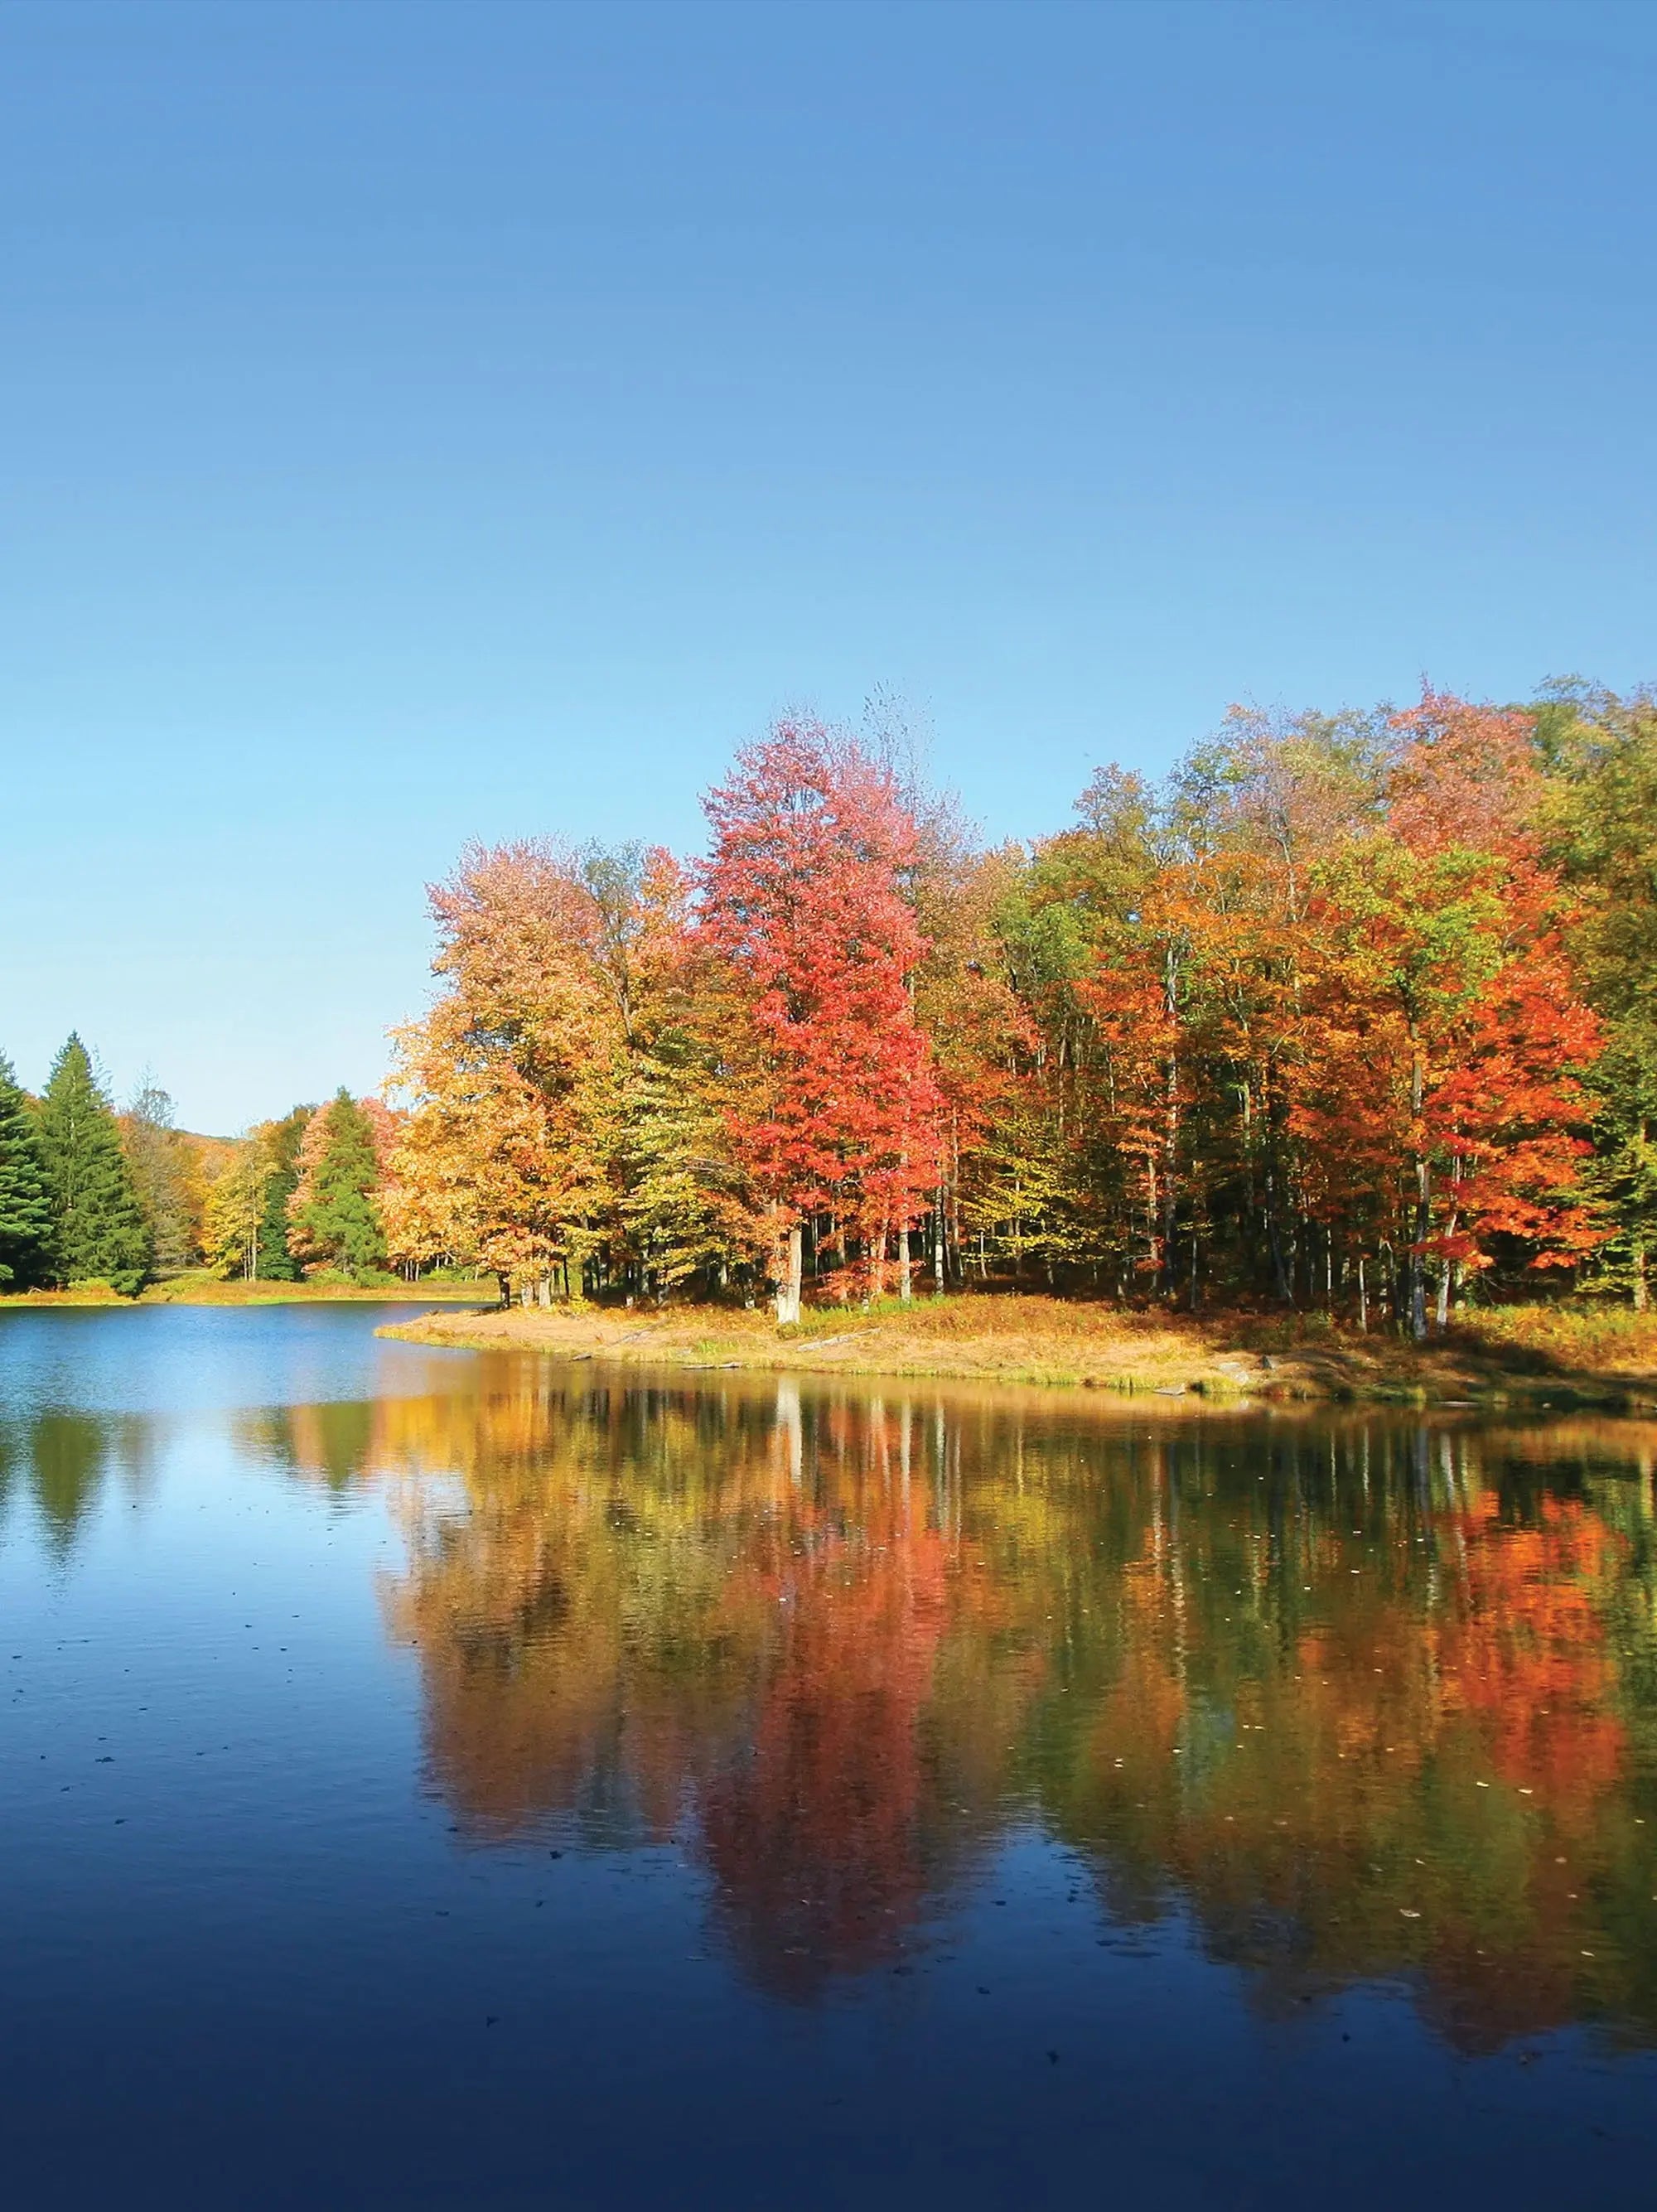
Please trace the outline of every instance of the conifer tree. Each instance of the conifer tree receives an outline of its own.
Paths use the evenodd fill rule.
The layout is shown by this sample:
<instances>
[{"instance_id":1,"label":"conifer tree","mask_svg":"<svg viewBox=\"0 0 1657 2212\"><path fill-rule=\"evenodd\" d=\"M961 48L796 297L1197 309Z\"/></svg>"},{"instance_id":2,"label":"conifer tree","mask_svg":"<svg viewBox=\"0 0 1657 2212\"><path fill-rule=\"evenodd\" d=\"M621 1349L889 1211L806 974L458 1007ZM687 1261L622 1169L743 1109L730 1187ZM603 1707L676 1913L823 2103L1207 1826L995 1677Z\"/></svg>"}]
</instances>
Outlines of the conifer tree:
<instances>
[{"instance_id":1,"label":"conifer tree","mask_svg":"<svg viewBox=\"0 0 1657 2212\"><path fill-rule=\"evenodd\" d=\"M289 1244L296 1258L322 1262L358 1277L383 1268L386 1256L385 1231L374 1194L380 1174L373 1121L343 1086L320 1114L320 1127L309 1132L314 1142L293 1196Z\"/></svg>"},{"instance_id":2,"label":"conifer tree","mask_svg":"<svg viewBox=\"0 0 1657 2212\"><path fill-rule=\"evenodd\" d=\"M27 1286L46 1274L51 1218L44 1174L33 1122L27 1098L15 1079L10 1063L0 1054L0 1285Z\"/></svg>"},{"instance_id":3,"label":"conifer tree","mask_svg":"<svg viewBox=\"0 0 1657 2212\"><path fill-rule=\"evenodd\" d=\"M298 1105L283 1118L267 1126L269 1180L265 1187L263 1213L257 1236L257 1273L260 1279L275 1281L299 1280L301 1269L288 1246L289 1207L300 1178L300 1149L314 1109Z\"/></svg>"},{"instance_id":4,"label":"conifer tree","mask_svg":"<svg viewBox=\"0 0 1657 2212\"><path fill-rule=\"evenodd\" d=\"M85 1047L73 1033L58 1055L41 1101L37 1129L51 1212L49 1273L59 1284L103 1279L124 1295L135 1296L149 1272L152 1253L149 1231L120 1140L118 1124Z\"/></svg>"}]
</instances>

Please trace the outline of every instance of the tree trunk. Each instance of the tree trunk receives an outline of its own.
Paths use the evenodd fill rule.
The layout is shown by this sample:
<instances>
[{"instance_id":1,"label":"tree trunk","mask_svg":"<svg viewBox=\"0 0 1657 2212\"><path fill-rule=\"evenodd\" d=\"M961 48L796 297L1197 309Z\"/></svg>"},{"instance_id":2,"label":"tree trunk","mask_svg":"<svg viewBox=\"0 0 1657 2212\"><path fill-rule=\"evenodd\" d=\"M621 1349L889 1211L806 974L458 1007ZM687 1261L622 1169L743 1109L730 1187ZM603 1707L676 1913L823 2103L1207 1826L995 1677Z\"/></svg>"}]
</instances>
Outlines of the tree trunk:
<instances>
[{"instance_id":1,"label":"tree trunk","mask_svg":"<svg viewBox=\"0 0 1657 2212\"><path fill-rule=\"evenodd\" d=\"M1454 1264L1448 1257L1443 1261L1437 1291L1436 1310L1436 1328L1442 1335L1448 1328L1450 1295L1453 1285ZM1459 1216L1453 1212L1446 1231L1447 1236L1454 1236L1458 1224Z\"/></svg>"},{"instance_id":2,"label":"tree trunk","mask_svg":"<svg viewBox=\"0 0 1657 2212\"><path fill-rule=\"evenodd\" d=\"M803 1265L803 1232L801 1224L797 1220L790 1227L786 1238L783 1275L776 1291L776 1316L779 1327L797 1324L800 1317Z\"/></svg>"},{"instance_id":3,"label":"tree trunk","mask_svg":"<svg viewBox=\"0 0 1657 2212\"><path fill-rule=\"evenodd\" d=\"M1277 1182L1274 1156L1268 1152L1265 1175L1266 1222L1269 1250L1276 1292L1284 1302L1292 1307L1295 1302L1291 1279L1284 1250L1277 1200Z\"/></svg>"},{"instance_id":4,"label":"tree trunk","mask_svg":"<svg viewBox=\"0 0 1657 2212\"><path fill-rule=\"evenodd\" d=\"M1642 1231L1636 1231L1631 1245L1631 1297L1634 1311L1642 1313L1648 1310L1647 1243ZM1648 1122L1642 1117L1639 1124L1639 1156L1642 1172L1647 1164Z\"/></svg>"},{"instance_id":5,"label":"tree trunk","mask_svg":"<svg viewBox=\"0 0 1657 2212\"><path fill-rule=\"evenodd\" d=\"M907 1304L912 1300L912 1271L909 1228L906 1223L900 1225L896 1232L897 1245L898 1293L901 1302Z\"/></svg>"},{"instance_id":6,"label":"tree trunk","mask_svg":"<svg viewBox=\"0 0 1657 2212\"><path fill-rule=\"evenodd\" d=\"M1177 1042L1171 1042L1167 1063L1164 1117L1164 1161L1159 1278L1163 1278L1169 1297L1177 1298L1177 1265L1176 1233L1178 1200L1178 1165L1180 1131L1179 1060ZM1178 963L1171 945L1164 956L1164 1006L1170 1040L1178 1038Z\"/></svg>"},{"instance_id":7,"label":"tree trunk","mask_svg":"<svg viewBox=\"0 0 1657 2212\"><path fill-rule=\"evenodd\" d=\"M1416 1045L1412 1057L1411 1107L1417 1148L1415 1162L1416 1204L1413 1235L1408 1255L1406 1292L1411 1334L1416 1341L1424 1340L1427 1332L1424 1244L1430 1224L1430 1174L1429 1160L1421 1146L1421 1121L1424 1100L1424 1064L1419 1044Z\"/></svg>"}]
</instances>

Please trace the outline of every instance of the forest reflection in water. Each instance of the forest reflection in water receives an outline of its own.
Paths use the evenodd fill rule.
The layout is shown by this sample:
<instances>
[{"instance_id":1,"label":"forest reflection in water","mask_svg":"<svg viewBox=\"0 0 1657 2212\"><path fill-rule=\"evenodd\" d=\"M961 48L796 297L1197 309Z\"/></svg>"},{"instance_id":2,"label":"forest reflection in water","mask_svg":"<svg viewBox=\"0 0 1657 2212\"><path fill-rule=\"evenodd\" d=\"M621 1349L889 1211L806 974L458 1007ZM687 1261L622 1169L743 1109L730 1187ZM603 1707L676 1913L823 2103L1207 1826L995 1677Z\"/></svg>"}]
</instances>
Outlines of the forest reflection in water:
<instances>
[{"instance_id":1,"label":"forest reflection in water","mask_svg":"<svg viewBox=\"0 0 1657 2212\"><path fill-rule=\"evenodd\" d=\"M160 1431L155 1418L138 1413L112 1413L58 1407L34 1413L25 1420L0 1418L0 1524L3 1522L14 1498L27 1497L47 1554L63 1564L72 1552L78 1532L109 1480L118 1481L131 1500L140 1500L153 1488L159 1469Z\"/></svg>"},{"instance_id":2,"label":"forest reflection in water","mask_svg":"<svg viewBox=\"0 0 1657 2212\"><path fill-rule=\"evenodd\" d=\"M704 1861L729 1941L761 1985L798 1999L902 1956L921 1927L1009 1833L1034 1826L1086 1865L1117 1934L1181 1913L1210 1956L1243 1966L1257 2003L1285 2007L1357 1980L1403 1979L1425 2021L1463 2050L1584 2021L1642 2045L1657 2038L1657 1813L1651 1426L1587 1419L1522 1427L1366 1413L1148 1420L1023 1399L731 1382L705 1389L504 1360L483 1363L477 1395L413 1396L250 1417L245 1440L311 1480L386 1485L408 1540L408 1567L383 1593L390 1630L419 1655L429 1778L476 1843L522 1837L557 1820L594 1846L677 1840Z\"/></svg>"}]
</instances>

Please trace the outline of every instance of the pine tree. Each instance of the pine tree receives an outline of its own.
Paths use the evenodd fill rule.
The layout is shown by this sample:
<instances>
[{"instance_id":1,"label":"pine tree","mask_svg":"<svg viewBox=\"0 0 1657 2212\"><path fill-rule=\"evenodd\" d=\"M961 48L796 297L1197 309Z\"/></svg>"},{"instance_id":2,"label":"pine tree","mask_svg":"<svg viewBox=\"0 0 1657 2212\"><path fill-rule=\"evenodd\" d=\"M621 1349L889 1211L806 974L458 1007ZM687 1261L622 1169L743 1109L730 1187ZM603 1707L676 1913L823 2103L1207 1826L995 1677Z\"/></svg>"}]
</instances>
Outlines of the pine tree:
<instances>
[{"instance_id":1,"label":"pine tree","mask_svg":"<svg viewBox=\"0 0 1657 2212\"><path fill-rule=\"evenodd\" d=\"M15 1082L10 1063L0 1054L0 1284L26 1287L46 1275L51 1220L44 1174L33 1118L25 1095Z\"/></svg>"},{"instance_id":2,"label":"pine tree","mask_svg":"<svg viewBox=\"0 0 1657 2212\"><path fill-rule=\"evenodd\" d=\"M296 1257L320 1261L359 1277L384 1268L386 1255L385 1232L374 1194L380 1172L372 1121L343 1086L321 1114L319 1130L313 1133L316 1147L294 1192L289 1244Z\"/></svg>"},{"instance_id":3,"label":"pine tree","mask_svg":"<svg viewBox=\"0 0 1657 2212\"><path fill-rule=\"evenodd\" d=\"M150 1268L152 1252L149 1235L108 1099L97 1081L90 1057L77 1035L71 1034L55 1061L39 1109L38 1130L51 1214L48 1273L59 1284L104 1279L123 1295L137 1295Z\"/></svg>"},{"instance_id":4,"label":"pine tree","mask_svg":"<svg viewBox=\"0 0 1657 2212\"><path fill-rule=\"evenodd\" d=\"M270 1172L257 1239L257 1274L262 1280L290 1281L300 1279L300 1268L288 1245L289 1207L300 1178L300 1147L315 1109L298 1105L284 1118L268 1125Z\"/></svg>"}]
</instances>

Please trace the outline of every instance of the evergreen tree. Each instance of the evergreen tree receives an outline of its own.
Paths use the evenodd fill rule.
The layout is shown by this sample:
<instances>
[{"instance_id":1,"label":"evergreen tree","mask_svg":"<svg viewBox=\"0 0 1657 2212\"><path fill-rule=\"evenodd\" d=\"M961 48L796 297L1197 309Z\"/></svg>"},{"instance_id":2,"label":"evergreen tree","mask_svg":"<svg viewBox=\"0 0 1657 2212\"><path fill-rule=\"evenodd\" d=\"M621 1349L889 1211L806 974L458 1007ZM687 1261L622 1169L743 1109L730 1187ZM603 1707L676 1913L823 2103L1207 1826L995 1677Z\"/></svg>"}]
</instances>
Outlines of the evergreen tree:
<instances>
[{"instance_id":1,"label":"evergreen tree","mask_svg":"<svg viewBox=\"0 0 1657 2212\"><path fill-rule=\"evenodd\" d=\"M343 1086L320 1115L320 1127L310 1133L312 1158L294 1191L290 1245L296 1257L321 1262L357 1277L384 1268L387 1247L375 1193L380 1173L372 1121Z\"/></svg>"},{"instance_id":2,"label":"evergreen tree","mask_svg":"<svg viewBox=\"0 0 1657 2212\"><path fill-rule=\"evenodd\" d=\"M0 1284L25 1287L41 1279L47 1271L51 1216L45 1178L33 1118L26 1096L15 1082L10 1063L0 1054Z\"/></svg>"},{"instance_id":3,"label":"evergreen tree","mask_svg":"<svg viewBox=\"0 0 1657 2212\"><path fill-rule=\"evenodd\" d=\"M267 1126L270 1172L258 1235L257 1273L259 1279L273 1281L300 1280L301 1269L288 1244L290 1204L300 1178L300 1150L314 1109L300 1105L281 1120Z\"/></svg>"},{"instance_id":4,"label":"evergreen tree","mask_svg":"<svg viewBox=\"0 0 1657 2212\"><path fill-rule=\"evenodd\" d=\"M108 1099L98 1083L89 1055L78 1036L72 1033L57 1058L39 1107L38 1130L51 1214L49 1273L59 1284L105 1279L123 1295L136 1295L149 1273L152 1257L150 1237Z\"/></svg>"}]
</instances>

